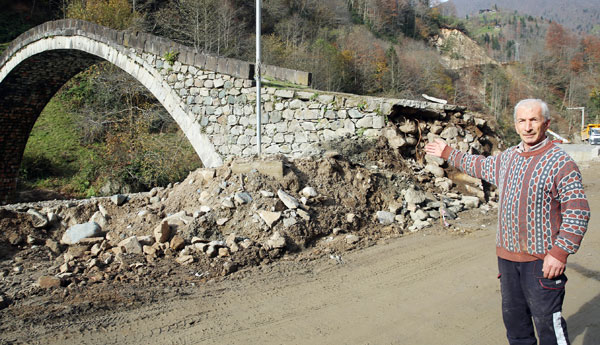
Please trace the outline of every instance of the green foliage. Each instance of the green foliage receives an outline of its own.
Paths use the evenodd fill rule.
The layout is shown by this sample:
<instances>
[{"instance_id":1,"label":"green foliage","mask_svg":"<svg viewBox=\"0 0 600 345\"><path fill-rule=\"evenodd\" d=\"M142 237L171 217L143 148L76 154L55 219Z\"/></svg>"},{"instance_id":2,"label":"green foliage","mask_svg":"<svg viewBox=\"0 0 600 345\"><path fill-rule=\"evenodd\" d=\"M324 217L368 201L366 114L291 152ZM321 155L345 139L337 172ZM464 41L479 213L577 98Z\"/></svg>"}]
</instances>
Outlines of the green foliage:
<instances>
[{"instance_id":1,"label":"green foliage","mask_svg":"<svg viewBox=\"0 0 600 345\"><path fill-rule=\"evenodd\" d=\"M600 87L594 87L591 91L589 95L589 100L587 104L586 111L589 115L588 115L591 121L590 122L598 123L600 116Z\"/></svg>"},{"instance_id":2,"label":"green foliage","mask_svg":"<svg viewBox=\"0 0 600 345\"><path fill-rule=\"evenodd\" d=\"M131 135L116 128L108 133L106 140L107 144L105 149L102 153L102 159L104 163L103 170L107 171L104 179L118 182L123 185L129 186L133 191L147 190L155 186L164 186L171 182L182 180L189 172L201 166L197 155L183 134L173 128L166 132L151 135L148 131L148 119L140 117L135 119L131 126L135 134Z\"/></svg>"},{"instance_id":3,"label":"green foliage","mask_svg":"<svg viewBox=\"0 0 600 345\"><path fill-rule=\"evenodd\" d=\"M21 166L22 188L44 188L58 190L65 194L77 197L87 197L99 194L103 185L109 182L131 192L147 190L155 186L162 186L182 179L191 171L201 166L200 160L188 141L167 113L145 89L124 72L109 65L101 65L75 76L49 104L36 122L26 148Z\"/></svg>"},{"instance_id":4,"label":"green foliage","mask_svg":"<svg viewBox=\"0 0 600 345\"><path fill-rule=\"evenodd\" d=\"M497 36L492 36L492 49L496 50L500 50L501 48L499 41Z\"/></svg>"},{"instance_id":5,"label":"green foliage","mask_svg":"<svg viewBox=\"0 0 600 345\"><path fill-rule=\"evenodd\" d=\"M90 70L77 75L68 82L68 87L64 91L59 94L62 100L70 104L72 108L80 107L87 101L94 97L94 86L90 77Z\"/></svg>"},{"instance_id":6,"label":"green foliage","mask_svg":"<svg viewBox=\"0 0 600 345\"><path fill-rule=\"evenodd\" d=\"M28 140L21 164L20 173L22 188L42 188L59 190L65 194L82 196L86 194L94 171L98 167L93 163L98 160L95 147L81 145L78 138L78 131L75 125L75 115L66 111L65 107L59 98L54 98L45 108L35 125Z\"/></svg>"},{"instance_id":7,"label":"green foliage","mask_svg":"<svg viewBox=\"0 0 600 345\"><path fill-rule=\"evenodd\" d=\"M131 6L127 0L69 0L66 12L66 17L88 21L115 29L122 30L126 29L132 26L140 14L132 10Z\"/></svg>"},{"instance_id":8,"label":"green foliage","mask_svg":"<svg viewBox=\"0 0 600 345\"><path fill-rule=\"evenodd\" d=\"M163 59L172 65L177 61L179 54L179 53L180 52L171 50L171 51L166 52L163 56Z\"/></svg>"}]
</instances>

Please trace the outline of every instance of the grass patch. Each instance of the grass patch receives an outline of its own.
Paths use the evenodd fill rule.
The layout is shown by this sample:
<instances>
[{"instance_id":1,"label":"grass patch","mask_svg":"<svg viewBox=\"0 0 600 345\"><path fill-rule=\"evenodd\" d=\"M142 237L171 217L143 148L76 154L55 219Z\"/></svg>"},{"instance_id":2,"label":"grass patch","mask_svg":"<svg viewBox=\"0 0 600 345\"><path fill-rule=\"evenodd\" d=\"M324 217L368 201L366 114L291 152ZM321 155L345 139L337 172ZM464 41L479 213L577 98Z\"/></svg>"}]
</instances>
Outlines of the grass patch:
<instances>
[{"instance_id":1,"label":"grass patch","mask_svg":"<svg viewBox=\"0 0 600 345\"><path fill-rule=\"evenodd\" d=\"M62 193L79 196L90 196L90 189L94 176L94 171L99 162L98 147L82 145L79 140L79 131L76 124L76 115L67 112L60 100L54 98L47 105L36 122L28 140L23 156L20 173L21 188L26 189L40 188L56 190Z\"/></svg>"},{"instance_id":2,"label":"grass patch","mask_svg":"<svg viewBox=\"0 0 600 345\"><path fill-rule=\"evenodd\" d=\"M133 126L124 131L120 128L112 128L104 138L89 144L83 138L85 132L81 127L80 115L68 110L69 108L60 97L55 97L48 103L35 124L27 143L20 168L20 190L42 189L55 191L68 197L81 198L101 195L102 187L108 183L113 187L103 193L134 192L148 190L155 186L165 186L169 183L182 180L191 171L201 167L201 161L186 137L174 123L166 131L154 133L149 132L150 119L138 116ZM120 190L113 190L115 185Z\"/></svg>"}]
</instances>

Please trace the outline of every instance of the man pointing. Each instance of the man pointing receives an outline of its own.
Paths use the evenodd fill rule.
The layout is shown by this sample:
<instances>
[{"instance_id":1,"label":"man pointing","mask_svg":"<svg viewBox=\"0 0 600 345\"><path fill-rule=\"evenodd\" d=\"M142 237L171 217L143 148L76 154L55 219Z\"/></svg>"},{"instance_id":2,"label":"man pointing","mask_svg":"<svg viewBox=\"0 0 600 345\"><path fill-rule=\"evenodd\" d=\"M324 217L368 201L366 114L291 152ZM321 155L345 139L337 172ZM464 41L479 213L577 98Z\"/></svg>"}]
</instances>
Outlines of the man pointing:
<instances>
[{"instance_id":1,"label":"man pointing","mask_svg":"<svg viewBox=\"0 0 600 345\"><path fill-rule=\"evenodd\" d=\"M444 158L452 165L470 175L485 180L499 188L498 228L496 238L496 247L502 296L502 309L508 340L511 345L537 345L533 324L535 324L540 345L569 344L566 323L561 313L567 279L564 273L568 256L577 251L587 228L590 212L578 167L571 157L547 138L545 132L549 128L550 118L547 104L539 99L525 99L516 104L514 112L515 129L521 139L520 143L495 156L468 155L452 148L440 139L426 145L425 149L428 154Z\"/></svg>"}]
</instances>

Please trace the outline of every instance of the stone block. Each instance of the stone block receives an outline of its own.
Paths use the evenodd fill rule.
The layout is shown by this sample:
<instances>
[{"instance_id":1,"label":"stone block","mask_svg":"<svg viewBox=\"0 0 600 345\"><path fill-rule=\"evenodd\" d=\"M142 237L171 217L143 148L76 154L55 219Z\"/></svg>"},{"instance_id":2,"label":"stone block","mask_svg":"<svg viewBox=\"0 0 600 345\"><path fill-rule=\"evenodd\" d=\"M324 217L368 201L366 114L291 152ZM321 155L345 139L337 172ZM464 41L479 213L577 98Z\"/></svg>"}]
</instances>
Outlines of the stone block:
<instances>
[{"instance_id":1,"label":"stone block","mask_svg":"<svg viewBox=\"0 0 600 345\"><path fill-rule=\"evenodd\" d=\"M348 116L349 114L350 118L357 119L365 117L363 116L365 115L361 112L355 109L350 109L348 112Z\"/></svg>"},{"instance_id":2,"label":"stone block","mask_svg":"<svg viewBox=\"0 0 600 345\"><path fill-rule=\"evenodd\" d=\"M210 55L206 55L206 59L204 69L210 71L216 71L218 66L218 58Z\"/></svg>"},{"instance_id":3,"label":"stone block","mask_svg":"<svg viewBox=\"0 0 600 345\"><path fill-rule=\"evenodd\" d=\"M377 115L379 116L374 116L373 119L372 127L375 129L382 129L385 125L385 120L384 116L383 116Z\"/></svg>"},{"instance_id":4,"label":"stone block","mask_svg":"<svg viewBox=\"0 0 600 345\"><path fill-rule=\"evenodd\" d=\"M275 91L275 96L286 99L293 98L294 94L294 91L290 90L280 89Z\"/></svg>"},{"instance_id":5,"label":"stone block","mask_svg":"<svg viewBox=\"0 0 600 345\"><path fill-rule=\"evenodd\" d=\"M356 122L356 127L359 128L368 128L372 127L373 123L373 117L363 117Z\"/></svg>"}]
</instances>

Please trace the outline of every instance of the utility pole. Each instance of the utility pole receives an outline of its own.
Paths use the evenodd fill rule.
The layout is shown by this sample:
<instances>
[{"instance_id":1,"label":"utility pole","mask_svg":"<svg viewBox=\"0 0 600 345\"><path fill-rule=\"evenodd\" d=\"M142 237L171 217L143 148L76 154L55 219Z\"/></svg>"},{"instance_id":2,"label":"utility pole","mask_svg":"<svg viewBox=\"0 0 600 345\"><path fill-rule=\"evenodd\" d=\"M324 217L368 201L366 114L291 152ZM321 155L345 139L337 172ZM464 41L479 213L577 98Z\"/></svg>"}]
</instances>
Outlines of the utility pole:
<instances>
[{"instance_id":1,"label":"utility pole","mask_svg":"<svg viewBox=\"0 0 600 345\"><path fill-rule=\"evenodd\" d=\"M581 110L581 129L583 130L585 126L584 120L585 112L585 107L568 107L565 109L572 110Z\"/></svg>"},{"instance_id":2,"label":"utility pole","mask_svg":"<svg viewBox=\"0 0 600 345\"><path fill-rule=\"evenodd\" d=\"M257 129L256 127L257 150L258 156L262 155L261 154L261 68L261 9L261 0L256 0L256 59L255 70L256 92L256 121Z\"/></svg>"}]
</instances>

